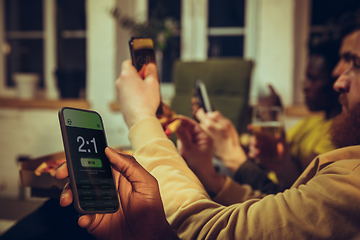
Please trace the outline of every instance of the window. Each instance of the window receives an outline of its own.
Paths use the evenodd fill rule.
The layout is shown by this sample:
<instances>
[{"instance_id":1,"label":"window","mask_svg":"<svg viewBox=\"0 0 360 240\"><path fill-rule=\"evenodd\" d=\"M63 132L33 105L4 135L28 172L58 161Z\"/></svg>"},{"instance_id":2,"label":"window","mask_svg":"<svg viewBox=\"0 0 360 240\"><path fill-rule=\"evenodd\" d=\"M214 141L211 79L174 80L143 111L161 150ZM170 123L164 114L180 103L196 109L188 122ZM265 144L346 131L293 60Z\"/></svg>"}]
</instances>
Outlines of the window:
<instances>
[{"instance_id":1,"label":"window","mask_svg":"<svg viewBox=\"0 0 360 240\"><path fill-rule=\"evenodd\" d=\"M234 56L254 59L256 56L256 44L257 0L188 0L182 2L182 11L181 15L182 29L181 44L187 48L181 49L181 59L185 61L200 60L204 60L210 57L232 57Z\"/></svg>"},{"instance_id":2,"label":"window","mask_svg":"<svg viewBox=\"0 0 360 240\"><path fill-rule=\"evenodd\" d=\"M58 86L62 98L72 98L85 97L86 69L86 35L85 28L86 30L85 13L85 0L57 0L57 17L56 21L57 25L57 69L56 74L58 82Z\"/></svg>"},{"instance_id":3,"label":"window","mask_svg":"<svg viewBox=\"0 0 360 240\"><path fill-rule=\"evenodd\" d=\"M228 57L237 56L242 57L244 54L243 48L244 46L244 40L245 4L244 0L209 0L209 8L208 31L209 42L208 55L210 57Z\"/></svg>"},{"instance_id":4,"label":"window","mask_svg":"<svg viewBox=\"0 0 360 240\"><path fill-rule=\"evenodd\" d=\"M31 72L38 73L40 77L39 85L42 89L44 85L43 76L43 41L42 0L26 1L21 1L17 0L13 1L6 0L4 3L5 13L5 29L6 33L5 41L6 41L5 45L10 53L6 57L6 79L5 83L7 87L12 87L15 85L11 75L16 72Z\"/></svg>"},{"instance_id":5,"label":"window","mask_svg":"<svg viewBox=\"0 0 360 240\"><path fill-rule=\"evenodd\" d=\"M153 16L161 17L170 16L181 22L181 36L172 37L163 53L163 78L163 82L171 81L171 70L174 60L180 58L185 61L198 60L204 60L209 57L241 57L248 56L252 53L249 49L256 45L246 43L250 38L246 39L245 35L251 34L245 26L245 22L250 19L245 19L245 12L249 10L246 7L246 2L250 2L248 6L256 7L256 1L236 0L179 0L173 1L157 0L149 0L149 19ZM253 13L253 19L257 19ZM181 46L186 46L186 48L181 48ZM255 42L252 36L253 43Z\"/></svg>"},{"instance_id":6,"label":"window","mask_svg":"<svg viewBox=\"0 0 360 240\"><path fill-rule=\"evenodd\" d=\"M16 97L15 84L12 78L13 74L19 72L26 72L37 73L40 77L38 87L40 97L56 98L57 91L57 87L55 83L58 76L59 86L66 80L59 79L62 75L76 75L76 79L80 79L78 84L80 88L85 88L86 49L85 18L85 0L0 0L0 11L1 15L0 24L0 35L5 36L0 42L2 49L0 56L0 96L5 97Z\"/></svg>"},{"instance_id":7,"label":"window","mask_svg":"<svg viewBox=\"0 0 360 240\"><path fill-rule=\"evenodd\" d=\"M180 18L181 0L174 0L170 1L166 0L149 0L149 15L148 13L149 19L154 18L164 20L167 18L171 18L180 23ZM167 40L165 49L163 51L161 73L162 82L171 82L172 76L172 67L175 60L180 58L180 36L173 36Z\"/></svg>"}]
</instances>

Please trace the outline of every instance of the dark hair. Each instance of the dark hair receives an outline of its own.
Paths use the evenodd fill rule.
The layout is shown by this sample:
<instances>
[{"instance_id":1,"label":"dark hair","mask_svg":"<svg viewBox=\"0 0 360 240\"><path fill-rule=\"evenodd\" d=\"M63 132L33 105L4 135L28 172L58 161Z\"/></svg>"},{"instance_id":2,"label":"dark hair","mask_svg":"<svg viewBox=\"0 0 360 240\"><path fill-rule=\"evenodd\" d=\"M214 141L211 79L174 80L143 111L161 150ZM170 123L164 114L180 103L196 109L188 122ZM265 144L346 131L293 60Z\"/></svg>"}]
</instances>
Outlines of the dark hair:
<instances>
[{"instance_id":1,"label":"dark hair","mask_svg":"<svg viewBox=\"0 0 360 240\"><path fill-rule=\"evenodd\" d=\"M353 12L347 12L340 16L338 23L339 23L339 31L340 37L341 39L353 32L357 30L360 30L360 7L357 11Z\"/></svg>"},{"instance_id":2,"label":"dark hair","mask_svg":"<svg viewBox=\"0 0 360 240\"><path fill-rule=\"evenodd\" d=\"M340 41L338 40L327 40L325 41L319 41L315 43L310 43L309 46L309 54L310 56L315 55L323 56L325 61L326 69L330 79L332 80L331 85L336 79L331 77L331 73L332 71L335 67L339 60L339 56L338 53L340 46Z\"/></svg>"},{"instance_id":3,"label":"dark hair","mask_svg":"<svg viewBox=\"0 0 360 240\"><path fill-rule=\"evenodd\" d=\"M338 52L340 44L340 41L330 40L319 41L315 44L309 45L309 50L310 56L318 56L323 58L324 62L324 68L326 76L326 81L322 88L321 92L326 94L327 103L325 104L317 105L313 103L306 103L311 111L325 110L326 114L326 118L330 118L340 113L342 108L338 99L339 93L333 89L333 85L336 80L332 75L332 71L338 62L339 58Z\"/></svg>"}]
</instances>

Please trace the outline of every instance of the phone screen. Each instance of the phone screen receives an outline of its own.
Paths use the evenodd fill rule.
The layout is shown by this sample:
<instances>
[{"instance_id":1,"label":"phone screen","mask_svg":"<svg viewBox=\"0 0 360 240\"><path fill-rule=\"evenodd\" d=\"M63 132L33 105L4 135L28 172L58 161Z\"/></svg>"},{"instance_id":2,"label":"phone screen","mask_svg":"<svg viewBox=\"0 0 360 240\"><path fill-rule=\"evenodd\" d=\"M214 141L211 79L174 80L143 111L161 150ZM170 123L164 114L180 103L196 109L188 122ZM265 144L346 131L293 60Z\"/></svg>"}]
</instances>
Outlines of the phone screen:
<instances>
[{"instance_id":1,"label":"phone screen","mask_svg":"<svg viewBox=\"0 0 360 240\"><path fill-rule=\"evenodd\" d=\"M105 154L105 149L107 145L101 117L98 113L91 111L69 108L62 108L59 112L60 123L62 132L65 151L67 160L71 186L74 194L74 200L76 209L81 213L103 213L114 212L118 210L119 206L118 196L116 191L110 162Z\"/></svg>"},{"instance_id":2,"label":"phone screen","mask_svg":"<svg viewBox=\"0 0 360 240\"><path fill-rule=\"evenodd\" d=\"M140 71L144 66L145 65L151 63L156 63L155 59L154 46L153 42L151 38L132 38L129 43L129 47L130 46L133 64L137 70L138 71Z\"/></svg>"}]
</instances>

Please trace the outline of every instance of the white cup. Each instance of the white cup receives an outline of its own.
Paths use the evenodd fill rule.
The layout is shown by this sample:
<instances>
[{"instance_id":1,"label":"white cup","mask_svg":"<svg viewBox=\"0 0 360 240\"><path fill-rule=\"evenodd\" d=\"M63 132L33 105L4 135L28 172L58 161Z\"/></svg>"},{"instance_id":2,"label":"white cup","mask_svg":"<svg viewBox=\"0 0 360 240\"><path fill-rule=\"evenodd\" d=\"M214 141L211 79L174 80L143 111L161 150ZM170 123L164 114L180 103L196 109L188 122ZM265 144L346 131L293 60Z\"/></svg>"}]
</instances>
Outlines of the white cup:
<instances>
[{"instance_id":1,"label":"white cup","mask_svg":"<svg viewBox=\"0 0 360 240\"><path fill-rule=\"evenodd\" d=\"M31 99L35 98L35 94L37 85L39 81L39 74L33 73L15 73L11 76L16 84L18 98L23 99Z\"/></svg>"}]
</instances>

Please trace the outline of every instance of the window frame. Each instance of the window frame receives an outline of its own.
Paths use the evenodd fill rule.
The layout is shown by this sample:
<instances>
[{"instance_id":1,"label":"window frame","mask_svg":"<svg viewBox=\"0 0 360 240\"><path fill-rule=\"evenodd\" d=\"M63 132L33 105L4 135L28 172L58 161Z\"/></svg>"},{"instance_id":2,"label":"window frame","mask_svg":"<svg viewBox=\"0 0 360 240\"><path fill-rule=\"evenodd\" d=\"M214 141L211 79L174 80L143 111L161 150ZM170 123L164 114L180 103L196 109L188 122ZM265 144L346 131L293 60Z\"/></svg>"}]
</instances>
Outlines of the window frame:
<instances>
[{"instance_id":1,"label":"window frame","mask_svg":"<svg viewBox=\"0 0 360 240\"><path fill-rule=\"evenodd\" d=\"M244 27L208 27L208 11L203 11L203 9L208 9L209 0L182 0L181 19L182 24L181 43L182 46L188 46L185 48L181 47L181 59L185 61L200 60L206 60L208 57L207 47L209 37L244 36L244 58L255 60L256 56L257 34L256 36L257 26L257 14L258 0L245 0L245 16Z\"/></svg>"},{"instance_id":2,"label":"window frame","mask_svg":"<svg viewBox=\"0 0 360 240\"><path fill-rule=\"evenodd\" d=\"M46 99L59 99L59 91L57 87L55 74L54 74L57 68L57 58L56 25L56 0L42 0L43 14L43 31L6 31L5 24L5 0L0 0L0 36L4 36L0 40L1 51L0 52L0 97L11 98L17 97L16 87L8 87L6 81L7 72L6 63L6 57L4 51L6 40L9 37L13 39L43 39L43 51L44 67L43 71L44 81L44 89L37 89L37 96ZM86 39L86 29L84 30L65 30L62 32L62 36L67 39L72 38L82 38Z\"/></svg>"}]
</instances>

